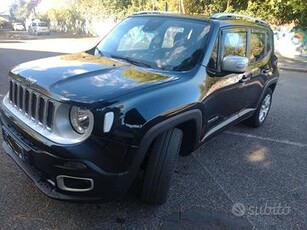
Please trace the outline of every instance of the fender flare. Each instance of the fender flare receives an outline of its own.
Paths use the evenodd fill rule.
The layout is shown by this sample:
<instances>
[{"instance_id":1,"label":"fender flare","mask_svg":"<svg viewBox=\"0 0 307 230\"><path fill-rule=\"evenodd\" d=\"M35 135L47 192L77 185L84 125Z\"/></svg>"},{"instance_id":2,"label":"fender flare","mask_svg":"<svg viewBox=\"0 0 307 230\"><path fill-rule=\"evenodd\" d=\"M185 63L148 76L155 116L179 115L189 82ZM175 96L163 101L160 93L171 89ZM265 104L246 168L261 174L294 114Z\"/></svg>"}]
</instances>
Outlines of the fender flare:
<instances>
[{"instance_id":1,"label":"fender flare","mask_svg":"<svg viewBox=\"0 0 307 230\"><path fill-rule=\"evenodd\" d=\"M135 158L132 165L131 166L131 171L135 176L138 171L142 163L151 144L156 137L167 130L173 127L175 127L185 122L192 121L194 121L196 126L196 139L194 149L200 140L202 125L202 114L200 110L198 109L193 109L179 114L166 119L154 126L149 129L146 133L141 140L138 148L136 152Z\"/></svg>"},{"instance_id":2,"label":"fender flare","mask_svg":"<svg viewBox=\"0 0 307 230\"><path fill-rule=\"evenodd\" d=\"M261 102L261 99L262 101L264 95L266 91L271 85L276 83L276 85L278 81L278 77L274 77L276 78L273 78L267 82L267 83L264 87L263 92L262 90L261 96L257 104L257 107L255 108L258 108Z\"/></svg>"}]
</instances>

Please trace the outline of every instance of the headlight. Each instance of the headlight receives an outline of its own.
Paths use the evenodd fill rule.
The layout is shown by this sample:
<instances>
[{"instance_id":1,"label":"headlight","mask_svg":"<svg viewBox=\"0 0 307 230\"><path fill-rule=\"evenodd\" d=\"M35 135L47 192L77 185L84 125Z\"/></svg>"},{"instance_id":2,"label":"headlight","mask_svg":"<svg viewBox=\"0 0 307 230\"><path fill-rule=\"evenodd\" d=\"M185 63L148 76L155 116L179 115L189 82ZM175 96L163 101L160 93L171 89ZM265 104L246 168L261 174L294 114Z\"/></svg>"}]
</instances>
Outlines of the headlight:
<instances>
[{"instance_id":1,"label":"headlight","mask_svg":"<svg viewBox=\"0 0 307 230\"><path fill-rule=\"evenodd\" d=\"M92 113L88 110L73 106L70 111L70 121L73 128L76 132L80 134L84 134L88 132L88 131L91 126L91 122L93 122L93 117Z\"/></svg>"}]
</instances>

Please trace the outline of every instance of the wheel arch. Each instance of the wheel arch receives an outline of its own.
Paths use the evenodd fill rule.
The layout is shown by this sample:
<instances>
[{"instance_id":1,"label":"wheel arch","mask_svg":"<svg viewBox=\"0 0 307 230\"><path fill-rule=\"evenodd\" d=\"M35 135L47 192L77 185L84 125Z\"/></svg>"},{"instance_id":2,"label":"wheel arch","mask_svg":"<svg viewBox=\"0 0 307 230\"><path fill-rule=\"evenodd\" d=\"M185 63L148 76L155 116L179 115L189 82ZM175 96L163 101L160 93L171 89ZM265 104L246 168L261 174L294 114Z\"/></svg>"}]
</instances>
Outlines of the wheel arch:
<instances>
[{"instance_id":1,"label":"wheel arch","mask_svg":"<svg viewBox=\"0 0 307 230\"><path fill-rule=\"evenodd\" d=\"M276 87L278 81L278 77L276 77L274 78L267 82L267 83L264 87L258 102L257 107L259 106L264 95L268 88L270 88L272 91L273 94Z\"/></svg>"},{"instance_id":2,"label":"wheel arch","mask_svg":"<svg viewBox=\"0 0 307 230\"><path fill-rule=\"evenodd\" d=\"M148 129L143 137L140 142L134 162L133 166L135 169L139 169L147 153L150 146L157 137L161 134L167 130L171 128L180 128L183 132L183 139L181 151L181 155L188 155L184 153L189 153L193 151L197 146L199 144L201 132L202 122L202 112L198 109L193 109L179 114L166 119L160 122Z\"/></svg>"},{"instance_id":3,"label":"wheel arch","mask_svg":"<svg viewBox=\"0 0 307 230\"><path fill-rule=\"evenodd\" d=\"M201 124L197 124L196 120L192 119L194 120L188 120L176 126L178 128L183 131L183 136L182 143L180 151L180 155L185 156L189 155L191 153L196 149L198 144L200 141L200 132L193 132L193 130L198 130L200 131Z\"/></svg>"},{"instance_id":4,"label":"wheel arch","mask_svg":"<svg viewBox=\"0 0 307 230\"><path fill-rule=\"evenodd\" d=\"M268 89L269 87L272 91L273 94L276 87L277 83L278 82L275 82L271 83L269 86L268 84Z\"/></svg>"}]
</instances>

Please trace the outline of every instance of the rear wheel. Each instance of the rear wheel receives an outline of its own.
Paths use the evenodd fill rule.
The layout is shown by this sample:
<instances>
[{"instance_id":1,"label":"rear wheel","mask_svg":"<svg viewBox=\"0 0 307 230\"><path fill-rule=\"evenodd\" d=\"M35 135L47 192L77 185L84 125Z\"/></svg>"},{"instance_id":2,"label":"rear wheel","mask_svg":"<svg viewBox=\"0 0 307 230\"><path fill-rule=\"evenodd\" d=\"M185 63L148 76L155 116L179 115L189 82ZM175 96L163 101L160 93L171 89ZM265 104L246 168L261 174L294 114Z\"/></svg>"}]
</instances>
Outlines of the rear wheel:
<instances>
[{"instance_id":1,"label":"rear wheel","mask_svg":"<svg viewBox=\"0 0 307 230\"><path fill-rule=\"evenodd\" d=\"M162 134L156 138L150 150L149 157L145 171L140 197L144 202L154 204L162 204L166 202L170 185L176 162L180 149L182 141L183 134L180 129L175 128L167 131Z\"/></svg>"},{"instance_id":2,"label":"rear wheel","mask_svg":"<svg viewBox=\"0 0 307 230\"><path fill-rule=\"evenodd\" d=\"M247 119L245 123L249 125L249 126L256 127L256 128L261 126L263 124L267 117L271 106L272 98L272 90L269 88L268 88L265 93L262 99L262 100L254 114L251 118Z\"/></svg>"}]
</instances>

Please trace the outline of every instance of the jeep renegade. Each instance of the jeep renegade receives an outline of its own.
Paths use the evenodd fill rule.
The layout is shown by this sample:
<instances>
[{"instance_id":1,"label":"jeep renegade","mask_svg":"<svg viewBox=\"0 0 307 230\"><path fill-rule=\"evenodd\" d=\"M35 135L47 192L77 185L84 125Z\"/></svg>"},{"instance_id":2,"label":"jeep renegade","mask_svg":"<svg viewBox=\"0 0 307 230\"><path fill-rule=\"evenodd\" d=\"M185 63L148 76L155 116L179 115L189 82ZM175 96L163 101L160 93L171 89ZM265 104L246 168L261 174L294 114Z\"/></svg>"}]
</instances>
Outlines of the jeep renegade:
<instances>
[{"instance_id":1,"label":"jeep renegade","mask_svg":"<svg viewBox=\"0 0 307 230\"><path fill-rule=\"evenodd\" d=\"M92 49L84 52L59 56L29 62L16 66L9 74L9 91L3 100L1 108L1 126L4 139L3 149L34 182L39 189L48 196L56 199L85 201L96 200L110 200L122 197L128 190L138 175L142 175L140 198L147 203L160 204L166 201L174 168L178 154L187 155L194 151L202 144L226 128L242 121L254 127L260 127L266 119L270 109L272 98L278 79L277 58L274 53L273 33L268 24L261 20L247 16L232 14L217 14L208 19L184 16L160 12L141 12L128 17L120 23Z\"/></svg>"}]
</instances>

